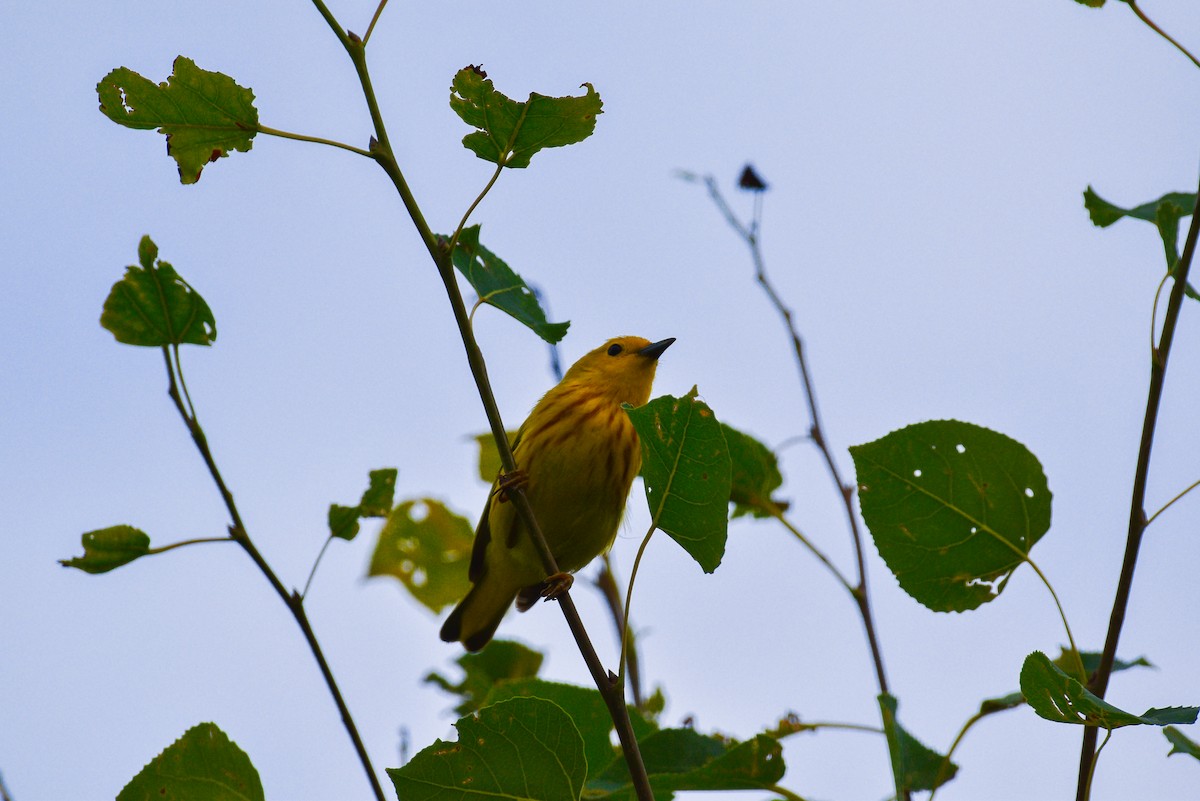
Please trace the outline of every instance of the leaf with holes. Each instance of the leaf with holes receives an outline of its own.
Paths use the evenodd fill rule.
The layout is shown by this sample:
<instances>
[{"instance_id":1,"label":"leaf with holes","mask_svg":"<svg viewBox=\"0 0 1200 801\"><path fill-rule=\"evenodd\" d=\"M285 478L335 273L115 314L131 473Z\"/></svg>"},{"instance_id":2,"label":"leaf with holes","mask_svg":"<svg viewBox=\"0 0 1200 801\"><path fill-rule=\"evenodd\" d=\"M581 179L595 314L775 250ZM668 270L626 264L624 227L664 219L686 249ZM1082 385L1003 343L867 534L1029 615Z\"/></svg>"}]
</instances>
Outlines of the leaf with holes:
<instances>
[{"instance_id":1,"label":"leaf with holes","mask_svg":"<svg viewBox=\"0 0 1200 801\"><path fill-rule=\"evenodd\" d=\"M587 771L582 738L570 717L554 703L539 698L521 697L502 702L460 719L454 725L458 732L458 742L437 741L420 752L402 768L388 769L398 797L407 801L490 801L501 799L528 801L579 801Z\"/></svg>"},{"instance_id":2,"label":"leaf with holes","mask_svg":"<svg viewBox=\"0 0 1200 801\"><path fill-rule=\"evenodd\" d=\"M215 319L206 302L168 263L157 259L158 248L148 235L139 241L138 254L140 266L128 266L124 277L113 286L104 304L100 322L121 343L139 346L158 347L183 344L210 345L216 338Z\"/></svg>"},{"instance_id":3,"label":"leaf with holes","mask_svg":"<svg viewBox=\"0 0 1200 801\"><path fill-rule=\"evenodd\" d=\"M636 409L626 405L625 409L638 434L642 456L642 474L653 524L673 538L709 573L715 570L723 557L727 535L731 474L730 456L720 425L709 407L698 398L697 387L683 397L661 396Z\"/></svg>"},{"instance_id":4,"label":"leaf with holes","mask_svg":"<svg viewBox=\"0 0 1200 801\"><path fill-rule=\"evenodd\" d=\"M417 601L436 613L464 597L470 588L467 567L473 540L472 526L466 519L452 512L438 501L427 498L403 502L392 510L381 532L368 569L368 577L390 575L399 579Z\"/></svg>"},{"instance_id":5,"label":"leaf with holes","mask_svg":"<svg viewBox=\"0 0 1200 801\"><path fill-rule=\"evenodd\" d=\"M1085 688L1082 683L1059 668L1043 652L1037 651L1026 657L1020 673L1020 688L1025 699L1039 716L1052 721L1073 724L1098 726L1107 730L1132 725L1149 725L1188 724L1196 722L1199 707L1151 708L1141 716L1128 713L1108 703Z\"/></svg>"},{"instance_id":6,"label":"leaf with holes","mask_svg":"<svg viewBox=\"0 0 1200 801\"><path fill-rule=\"evenodd\" d=\"M369 487L364 492L359 504L353 507L331 504L328 514L329 536L349 541L355 538L360 529L359 522L361 518L387 517L392 507L396 479L398 471L394 468L386 468L369 472Z\"/></svg>"},{"instance_id":7,"label":"leaf with holes","mask_svg":"<svg viewBox=\"0 0 1200 801\"><path fill-rule=\"evenodd\" d=\"M785 772L781 744L764 733L741 743L715 735L704 735L688 727L656 731L639 740L639 746L656 800L665 801L680 791L762 790L771 788L781 780ZM594 801L632 801L636 798L625 759L616 759L598 776L589 781L587 796Z\"/></svg>"},{"instance_id":8,"label":"leaf with holes","mask_svg":"<svg viewBox=\"0 0 1200 801\"><path fill-rule=\"evenodd\" d=\"M83 556L60 561L61 566L77 568L90 574L99 574L118 568L149 553L150 539L146 533L134 527L126 525L118 525L82 534Z\"/></svg>"},{"instance_id":9,"label":"leaf with holes","mask_svg":"<svg viewBox=\"0 0 1200 801\"><path fill-rule=\"evenodd\" d=\"M1050 525L1051 497L1040 463L1030 451L1011 438L982 427L957 421L928 421L897 430L876 441L850 448L856 469L862 514L880 553L902 588L918 601L934 611L966 611L998 597L1013 570L1023 562L1033 545L1044 535Z\"/></svg>"},{"instance_id":10,"label":"leaf with holes","mask_svg":"<svg viewBox=\"0 0 1200 801\"><path fill-rule=\"evenodd\" d=\"M543 654L515 641L492 639L480 652L463 654L454 661L462 668L464 674L462 680L456 683L435 672L428 674L423 680L463 699L455 709L457 714L464 715L480 709L493 688L504 682L535 678L544 660Z\"/></svg>"},{"instance_id":11,"label":"leaf with holes","mask_svg":"<svg viewBox=\"0 0 1200 801\"><path fill-rule=\"evenodd\" d=\"M478 295L481 302L494 306L528 327L549 344L555 344L564 337L570 325L569 321L550 324L532 288L502 260L479 242L480 226L474 225L462 230L452 255L453 264L466 278ZM439 236L440 241L448 245L449 237Z\"/></svg>"},{"instance_id":12,"label":"leaf with holes","mask_svg":"<svg viewBox=\"0 0 1200 801\"><path fill-rule=\"evenodd\" d=\"M160 801L165 798L186 801L263 801L264 794L259 775L246 754L213 723L202 723L190 729L143 768L118 794L117 801Z\"/></svg>"},{"instance_id":13,"label":"leaf with holes","mask_svg":"<svg viewBox=\"0 0 1200 801\"><path fill-rule=\"evenodd\" d=\"M165 83L156 84L137 73L124 67L111 71L97 85L101 111L113 121L126 127L145 130L156 129L166 136L168 154L177 162L181 183L190 184L197 182L205 165L227 155L231 151L249 151L258 128L258 113L253 104L255 94L226 75L201 69L190 59L180 56L174 60L172 74Z\"/></svg>"},{"instance_id":14,"label":"leaf with holes","mask_svg":"<svg viewBox=\"0 0 1200 801\"><path fill-rule=\"evenodd\" d=\"M459 71L452 81L450 105L465 123L478 129L464 137L463 144L480 158L504 167L523 168L528 166L533 155L544 148L566 146L583 140L593 134L597 117L602 111L601 99L592 86L585 83L586 92L583 96L555 98L532 92L526 102L515 101L498 92L482 70L473 65Z\"/></svg>"}]
</instances>

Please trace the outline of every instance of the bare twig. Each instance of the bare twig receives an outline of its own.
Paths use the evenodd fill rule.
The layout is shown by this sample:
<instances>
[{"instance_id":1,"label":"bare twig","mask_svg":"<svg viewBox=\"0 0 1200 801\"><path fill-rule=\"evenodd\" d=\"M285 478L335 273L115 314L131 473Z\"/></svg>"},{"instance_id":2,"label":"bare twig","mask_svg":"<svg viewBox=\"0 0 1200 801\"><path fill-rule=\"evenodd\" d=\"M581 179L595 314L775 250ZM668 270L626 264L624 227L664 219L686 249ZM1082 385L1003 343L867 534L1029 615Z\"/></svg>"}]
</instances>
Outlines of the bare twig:
<instances>
[{"instance_id":1,"label":"bare twig","mask_svg":"<svg viewBox=\"0 0 1200 801\"><path fill-rule=\"evenodd\" d=\"M1198 190L1198 203L1193 212L1182 255L1173 273L1173 282L1158 344L1152 352L1149 388L1132 492L1125 553L1112 608L1105 643L1098 668L1088 688L1099 697L1104 697L1112 670L1129 600L1133 578L1143 534L1148 523L1145 508L1145 498L1152 446L1165 380L1168 360L1200 229L1200 190ZM1077 801L1086 801L1089 792L1098 735L1097 727L1085 727L1077 783Z\"/></svg>"}]
</instances>

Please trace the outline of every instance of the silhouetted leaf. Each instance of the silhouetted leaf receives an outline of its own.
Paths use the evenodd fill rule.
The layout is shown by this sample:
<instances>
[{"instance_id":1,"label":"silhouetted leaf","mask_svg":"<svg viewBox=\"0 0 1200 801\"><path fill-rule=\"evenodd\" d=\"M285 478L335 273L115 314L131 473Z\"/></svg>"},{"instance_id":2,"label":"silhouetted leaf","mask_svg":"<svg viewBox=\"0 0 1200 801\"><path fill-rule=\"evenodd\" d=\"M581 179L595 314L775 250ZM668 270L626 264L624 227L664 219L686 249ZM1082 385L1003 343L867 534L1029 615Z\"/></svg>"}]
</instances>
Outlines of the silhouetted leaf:
<instances>
[{"instance_id":1,"label":"silhouetted leaf","mask_svg":"<svg viewBox=\"0 0 1200 801\"><path fill-rule=\"evenodd\" d=\"M392 507L396 480L398 472L395 468L386 468L369 472L369 486L364 492L359 504L353 507L331 504L328 514L328 523L331 536L349 541L355 538L360 529L359 522L361 518L387 517Z\"/></svg>"},{"instance_id":2,"label":"silhouetted leaf","mask_svg":"<svg viewBox=\"0 0 1200 801\"><path fill-rule=\"evenodd\" d=\"M951 762L947 765L944 755L939 754L921 743L899 724L896 717L898 701L890 695L879 695L878 700L884 710L883 721L896 783L907 792L931 790L948 782L957 774L958 766Z\"/></svg>"},{"instance_id":3,"label":"silhouetted leaf","mask_svg":"<svg viewBox=\"0 0 1200 801\"><path fill-rule=\"evenodd\" d=\"M465 136L462 144L481 158L505 167L516 168L527 167L533 155L544 148L570 145L583 140L593 133L597 117L602 111L602 101L590 84L585 83L585 96L554 98L534 93L524 102L515 101L495 90L492 82L480 68L469 66L459 71L452 82L450 105L463 121L479 130Z\"/></svg>"},{"instance_id":4,"label":"silhouetted leaf","mask_svg":"<svg viewBox=\"0 0 1200 801\"><path fill-rule=\"evenodd\" d=\"M1189 755L1200 760L1200 745L1190 739L1179 730L1173 726L1168 726L1162 730L1164 734L1173 747L1168 751L1168 756L1178 753Z\"/></svg>"},{"instance_id":5,"label":"silhouetted leaf","mask_svg":"<svg viewBox=\"0 0 1200 801\"><path fill-rule=\"evenodd\" d=\"M83 556L59 561L62 566L76 568L91 574L104 573L129 563L149 552L150 537L139 529L126 525L118 525L82 534Z\"/></svg>"},{"instance_id":6,"label":"silhouetted leaf","mask_svg":"<svg viewBox=\"0 0 1200 801\"><path fill-rule=\"evenodd\" d=\"M587 768L582 739L570 717L555 703L538 698L522 697L502 702L460 719L455 725L459 735L456 742L437 741L417 754L409 763L400 768L388 769L399 798L405 801L494 801L500 799L531 801L578 801L585 781Z\"/></svg>"},{"instance_id":7,"label":"silhouetted leaf","mask_svg":"<svg viewBox=\"0 0 1200 801\"><path fill-rule=\"evenodd\" d=\"M868 444L850 448L856 468L862 514L882 557L905 591L933 611L965 611L995 598L1003 589L1008 578L1050 526L1051 495L1039 462L1023 445L995 431L959 421L930 421L909 426Z\"/></svg>"},{"instance_id":8,"label":"silhouetted leaf","mask_svg":"<svg viewBox=\"0 0 1200 801\"><path fill-rule=\"evenodd\" d=\"M642 455L642 471L647 499L654 525L667 533L697 561L705 572L713 572L720 563L725 549L731 481L730 455L720 425L707 405L698 399L694 386L684 398L661 396L638 408L624 406L639 436Z\"/></svg>"},{"instance_id":9,"label":"silhouetted leaf","mask_svg":"<svg viewBox=\"0 0 1200 801\"><path fill-rule=\"evenodd\" d=\"M100 322L120 342L133 345L158 347L183 344L210 345L216 338L215 320L206 302L167 262L155 260L159 250L149 236L143 236L138 247L139 266L128 266L124 277L113 286L104 304Z\"/></svg>"},{"instance_id":10,"label":"silhouetted leaf","mask_svg":"<svg viewBox=\"0 0 1200 801\"><path fill-rule=\"evenodd\" d=\"M783 481L775 454L759 441L748 435L722 423L721 428L729 451L731 462L731 489L730 500L734 505L732 518L748 514L758 517L770 517L772 508L787 509L787 502L771 497L772 493L781 486Z\"/></svg>"},{"instance_id":11,"label":"silhouetted leaf","mask_svg":"<svg viewBox=\"0 0 1200 801\"><path fill-rule=\"evenodd\" d=\"M1099 227L1106 227L1127 216L1151 222L1158 229L1163 246L1168 273L1173 275L1179 262L1178 235L1180 218L1192 215L1196 202L1195 193L1170 192L1158 199L1131 209L1121 208L1103 199L1089 185L1084 194L1084 203L1093 223ZM1189 283L1185 287L1185 294L1189 297L1200 300L1200 295Z\"/></svg>"},{"instance_id":12,"label":"silhouetted leaf","mask_svg":"<svg viewBox=\"0 0 1200 801\"><path fill-rule=\"evenodd\" d=\"M133 71L123 67L111 71L97 85L101 111L112 120L126 127L145 130L157 128L166 137L168 153L177 162L181 183L186 184L196 183L205 164L226 156L231 151L249 151L258 128L258 116L252 91L239 86L228 76L198 68L192 60L179 55L174 61L172 74L165 83L156 84Z\"/></svg>"},{"instance_id":13,"label":"silhouetted leaf","mask_svg":"<svg viewBox=\"0 0 1200 801\"><path fill-rule=\"evenodd\" d=\"M464 671L463 679L455 684L437 672L427 674L425 681L436 685L447 692L461 696L462 702L454 709L459 716L475 711L482 707L487 696L495 686L509 680L518 680L536 677L544 658L542 654L514 641L492 639L480 652L461 655L455 661Z\"/></svg>"},{"instance_id":14,"label":"silhouetted leaf","mask_svg":"<svg viewBox=\"0 0 1200 801\"><path fill-rule=\"evenodd\" d=\"M1112 705L1090 692L1077 680L1060 669L1043 652L1035 652L1026 657L1020 675L1021 691L1026 700L1038 715L1052 721L1084 725L1093 725L1108 729L1132 725L1158 725L1195 723L1200 708L1192 707L1153 708L1141 715L1130 714Z\"/></svg>"},{"instance_id":15,"label":"silhouetted leaf","mask_svg":"<svg viewBox=\"0 0 1200 801\"><path fill-rule=\"evenodd\" d=\"M155 758L127 784L117 797L117 801L263 801L264 794L259 775L246 754L213 723L202 723L192 728Z\"/></svg>"}]
</instances>

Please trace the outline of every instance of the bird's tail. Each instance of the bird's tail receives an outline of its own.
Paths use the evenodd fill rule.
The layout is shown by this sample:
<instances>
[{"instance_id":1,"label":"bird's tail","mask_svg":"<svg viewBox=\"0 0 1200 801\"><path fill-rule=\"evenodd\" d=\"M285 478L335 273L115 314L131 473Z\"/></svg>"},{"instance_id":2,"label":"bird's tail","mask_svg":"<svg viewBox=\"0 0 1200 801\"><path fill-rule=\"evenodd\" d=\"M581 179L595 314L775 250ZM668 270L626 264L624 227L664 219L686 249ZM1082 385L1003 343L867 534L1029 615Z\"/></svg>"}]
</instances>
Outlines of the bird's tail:
<instances>
[{"instance_id":1,"label":"bird's tail","mask_svg":"<svg viewBox=\"0 0 1200 801\"><path fill-rule=\"evenodd\" d=\"M489 577L486 573L450 614L440 632L440 638L447 642L461 642L468 651L475 652L480 650L490 641L516 595L516 591L494 580L489 581Z\"/></svg>"}]
</instances>

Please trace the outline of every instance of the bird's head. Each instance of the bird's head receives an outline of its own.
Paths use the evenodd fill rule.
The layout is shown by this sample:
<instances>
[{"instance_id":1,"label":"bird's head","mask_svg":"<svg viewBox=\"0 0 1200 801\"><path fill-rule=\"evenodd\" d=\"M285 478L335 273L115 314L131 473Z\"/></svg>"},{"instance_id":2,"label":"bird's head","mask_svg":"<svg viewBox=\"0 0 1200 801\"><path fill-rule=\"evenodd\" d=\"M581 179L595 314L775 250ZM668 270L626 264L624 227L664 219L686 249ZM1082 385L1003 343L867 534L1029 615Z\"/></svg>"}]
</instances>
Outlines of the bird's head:
<instances>
[{"instance_id":1,"label":"bird's head","mask_svg":"<svg viewBox=\"0 0 1200 801\"><path fill-rule=\"evenodd\" d=\"M648 401L659 357L676 339L670 338L654 342L636 336L625 336L611 339L583 356L568 371L562 381L582 384L611 397L618 402L627 402L635 406L643 405Z\"/></svg>"}]
</instances>

